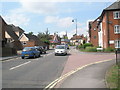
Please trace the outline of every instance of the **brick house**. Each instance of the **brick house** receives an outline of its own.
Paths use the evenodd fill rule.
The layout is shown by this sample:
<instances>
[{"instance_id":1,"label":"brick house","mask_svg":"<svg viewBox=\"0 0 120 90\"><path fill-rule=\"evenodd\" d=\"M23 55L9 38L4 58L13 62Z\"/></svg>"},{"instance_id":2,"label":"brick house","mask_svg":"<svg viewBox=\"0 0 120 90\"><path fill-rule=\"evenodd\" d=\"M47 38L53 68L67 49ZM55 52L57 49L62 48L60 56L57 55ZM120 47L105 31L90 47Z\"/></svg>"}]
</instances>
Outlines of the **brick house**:
<instances>
[{"instance_id":1,"label":"brick house","mask_svg":"<svg viewBox=\"0 0 120 90\"><path fill-rule=\"evenodd\" d=\"M6 23L0 15L0 47L4 47L6 42L5 36L5 32L7 25Z\"/></svg>"},{"instance_id":2,"label":"brick house","mask_svg":"<svg viewBox=\"0 0 120 90\"><path fill-rule=\"evenodd\" d=\"M17 50L21 50L23 48L21 42L18 40L19 38L13 30L12 26L8 25L7 26L7 27L5 31L5 37L7 42L5 46L7 47L14 48Z\"/></svg>"},{"instance_id":3,"label":"brick house","mask_svg":"<svg viewBox=\"0 0 120 90\"><path fill-rule=\"evenodd\" d=\"M23 33L20 37L19 39L23 46L24 47L28 47L39 46L43 46L45 44L41 42L37 36Z\"/></svg>"},{"instance_id":4,"label":"brick house","mask_svg":"<svg viewBox=\"0 0 120 90\"><path fill-rule=\"evenodd\" d=\"M89 22L89 31L90 43L92 43L94 47L95 45L96 47L99 46L98 40L99 41L98 34L99 30L98 27L98 23L97 19L98 21L98 17L96 20L92 21Z\"/></svg>"},{"instance_id":5,"label":"brick house","mask_svg":"<svg viewBox=\"0 0 120 90\"><path fill-rule=\"evenodd\" d=\"M9 26L12 26L14 32L15 32L18 37L20 37L24 32L25 31L18 26L16 26L12 24Z\"/></svg>"},{"instance_id":6,"label":"brick house","mask_svg":"<svg viewBox=\"0 0 120 90\"><path fill-rule=\"evenodd\" d=\"M93 21L94 23L90 23L89 21L89 31L90 41L94 46L98 46L96 45L103 47L101 48L106 48L110 47L115 48L120 48L120 1L116 2L111 5L105 9L103 11L99 18L98 18L94 21ZM96 33L93 29L96 27L94 24L96 21L97 27ZM95 37L93 36L98 36L98 39L97 37L95 41L92 37Z\"/></svg>"}]
</instances>

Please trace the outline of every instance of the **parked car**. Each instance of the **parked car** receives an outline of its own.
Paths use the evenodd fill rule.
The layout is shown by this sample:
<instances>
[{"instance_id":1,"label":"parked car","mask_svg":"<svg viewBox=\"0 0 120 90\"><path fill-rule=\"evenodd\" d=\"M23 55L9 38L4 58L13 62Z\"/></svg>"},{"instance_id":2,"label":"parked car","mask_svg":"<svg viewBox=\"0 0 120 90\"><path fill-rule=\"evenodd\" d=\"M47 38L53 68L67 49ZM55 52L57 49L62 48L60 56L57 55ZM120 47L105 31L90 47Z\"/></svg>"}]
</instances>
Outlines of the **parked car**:
<instances>
[{"instance_id":1,"label":"parked car","mask_svg":"<svg viewBox=\"0 0 120 90\"><path fill-rule=\"evenodd\" d=\"M36 57L40 57L40 51L38 50L34 47L26 47L22 50L21 57L23 60L25 57L30 58L31 57L35 58Z\"/></svg>"},{"instance_id":2,"label":"parked car","mask_svg":"<svg viewBox=\"0 0 120 90\"><path fill-rule=\"evenodd\" d=\"M46 53L46 49L44 48L42 47L44 46L35 46L35 48L39 50L41 54L45 53L44 54Z\"/></svg>"},{"instance_id":3,"label":"parked car","mask_svg":"<svg viewBox=\"0 0 120 90\"><path fill-rule=\"evenodd\" d=\"M55 49L55 56L58 55L67 55L67 49L65 45L57 45Z\"/></svg>"}]
</instances>

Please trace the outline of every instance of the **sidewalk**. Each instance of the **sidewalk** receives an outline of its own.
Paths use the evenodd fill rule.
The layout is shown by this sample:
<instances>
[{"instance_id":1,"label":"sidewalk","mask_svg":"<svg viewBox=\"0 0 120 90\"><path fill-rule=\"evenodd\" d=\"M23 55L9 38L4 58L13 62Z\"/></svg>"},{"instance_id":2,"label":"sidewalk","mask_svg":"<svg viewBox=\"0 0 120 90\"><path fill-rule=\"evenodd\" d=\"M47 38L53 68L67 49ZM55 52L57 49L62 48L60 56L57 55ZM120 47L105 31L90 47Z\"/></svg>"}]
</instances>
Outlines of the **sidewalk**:
<instances>
[{"instance_id":1,"label":"sidewalk","mask_svg":"<svg viewBox=\"0 0 120 90\"><path fill-rule=\"evenodd\" d=\"M15 55L17 56L12 56L4 57L0 57L0 61L2 61L15 58L19 57L19 55Z\"/></svg>"},{"instance_id":2,"label":"sidewalk","mask_svg":"<svg viewBox=\"0 0 120 90\"><path fill-rule=\"evenodd\" d=\"M72 53L71 56L69 56L68 61L67 61L64 69L62 75L60 76L65 75L67 73L78 68L91 63L90 63L99 62L99 61L104 61L104 60L114 59L112 60L114 64L115 63L115 60L114 60L115 59L115 54L108 54L108 53L105 53L103 54L103 53L85 53L85 52L80 52L74 49L72 49L71 52ZM107 67L104 67L104 65L98 66L93 68L92 66L91 68L88 68L88 70L86 69L85 70L82 70L82 71L80 70L80 72L78 72L78 74L75 74L75 76L73 76L74 74L72 75L73 77L76 77L76 78L73 78L71 79L71 75L70 78L68 77L69 80L68 80L67 81L65 80L65 81L63 80L61 82L57 84L55 88L59 88L60 87L60 88L70 88L71 87L71 88L81 88L84 87L84 88L87 88L88 87L89 88L90 86L89 85L91 85L91 87L93 87L93 88L97 88L94 86L95 84L93 84L93 83L95 83L96 80L95 79L92 79L92 77L96 77L96 78L100 76L102 76L103 77L104 76L104 72L103 73L98 73L98 71L97 70L101 70L101 71L104 70L104 68L107 68ZM86 83L91 83L91 84L88 84L88 86L87 87L85 86ZM89 71L90 70L90 72L84 72L84 71ZM91 80L95 80L95 81L92 83L92 81ZM87 81L85 78L87 78L88 79L88 82ZM80 79L78 79L78 81L76 81L77 80L77 78L80 78ZM95 73L98 73L98 74L95 75ZM97 69L97 67L100 67ZM91 78L89 78L89 75ZM74 86L74 85L77 85L77 86ZM106 64L105 66L107 66ZM96 75L98 75L97 77ZM98 81L100 80L98 79ZM93 86L91 84L93 84ZM88 78L87 75L88 75ZM72 84L73 84L73 87ZM104 87L104 84L103 87ZM73 79L75 79L73 80ZM67 83L69 83L67 84ZM74 83L76 83L74 84ZM82 84L82 83L84 83ZM65 84L63 85L63 84ZM83 85L83 84L85 84ZM109 65L108 65L109 66ZM95 69L94 69L95 68ZM95 76L94 76L95 75ZM101 78L101 77L100 77ZM63 84L62 83L63 83ZM62 85L61 84L62 84ZM81 86L82 85L82 86ZM79 87L80 86L80 87Z\"/></svg>"},{"instance_id":3,"label":"sidewalk","mask_svg":"<svg viewBox=\"0 0 120 90\"><path fill-rule=\"evenodd\" d=\"M65 80L63 82L59 87L60 88L107 88L106 82L105 80L105 76L106 72L109 68L110 66L111 68L111 64L112 66L115 62L113 60L111 61L106 62L102 63L93 65L91 65L75 73L69 77Z\"/></svg>"}]
</instances>

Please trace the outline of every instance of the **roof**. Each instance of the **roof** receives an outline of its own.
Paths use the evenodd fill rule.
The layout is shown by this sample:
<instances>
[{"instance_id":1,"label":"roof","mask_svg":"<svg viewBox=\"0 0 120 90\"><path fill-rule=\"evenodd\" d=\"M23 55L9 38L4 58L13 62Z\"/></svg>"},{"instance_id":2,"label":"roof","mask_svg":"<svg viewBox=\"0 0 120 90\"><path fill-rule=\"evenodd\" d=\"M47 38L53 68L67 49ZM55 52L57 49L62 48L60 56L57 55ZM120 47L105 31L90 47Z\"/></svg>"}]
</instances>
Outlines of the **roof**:
<instances>
[{"instance_id":1,"label":"roof","mask_svg":"<svg viewBox=\"0 0 120 90\"><path fill-rule=\"evenodd\" d=\"M25 34L28 39L31 40L39 40L39 38L37 36L28 34Z\"/></svg>"},{"instance_id":2,"label":"roof","mask_svg":"<svg viewBox=\"0 0 120 90\"><path fill-rule=\"evenodd\" d=\"M120 0L119 0L115 2L111 5L105 9L103 10L113 10L120 9Z\"/></svg>"},{"instance_id":3,"label":"roof","mask_svg":"<svg viewBox=\"0 0 120 90\"><path fill-rule=\"evenodd\" d=\"M17 41L19 37L18 37L14 31L13 32L12 26L8 25L7 24L6 32L9 34L11 38Z\"/></svg>"},{"instance_id":4,"label":"roof","mask_svg":"<svg viewBox=\"0 0 120 90\"><path fill-rule=\"evenodd\" d=\"M13 27L13 31L17 31L24 32L24 30L19 27L12 24L11 25L9 25Z\"/></svg>"},{"instance_id":5,"label":"roof","mask_svg":"<svg viewBox=\"0 0 120 90\"><path fill-rule=\"evenodd\" d=\"M77 35L76 37L76 35L72 37L71 40L80 39L84 38L83 37L83 35L79 36L81 35Z\"/></svg>"}]
</instances>

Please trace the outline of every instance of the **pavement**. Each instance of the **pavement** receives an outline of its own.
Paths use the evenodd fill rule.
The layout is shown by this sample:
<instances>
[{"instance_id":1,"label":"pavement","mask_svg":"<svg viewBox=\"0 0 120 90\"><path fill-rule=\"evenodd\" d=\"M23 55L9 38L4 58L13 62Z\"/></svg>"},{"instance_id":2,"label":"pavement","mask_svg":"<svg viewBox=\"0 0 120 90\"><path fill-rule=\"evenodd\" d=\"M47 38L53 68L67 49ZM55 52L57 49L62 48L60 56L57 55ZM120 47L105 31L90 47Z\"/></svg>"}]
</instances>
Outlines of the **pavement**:
<instances>
[{"instance_id":1,"label":"pavement","mask_svg":"<svg viewBox=\"0 0 120 90\"><path fill-rule=\"evenodd\" d=\"M21 57L18 55L14 55L16 56L12 56L4 57L0 57L0 61L3 61L11 59Z\"/></svg>"},{"instance_id":2,"label":"pavement","mask_svg":"<svg viewBox=\"0 0 120 90\"><path fill-rule=\"evenodd\" d=\"M115 63L113 59L112 61L100 63L101 64L95 64L88 66L85 68L73 74L69 77L63 81L63 83L58 87L61 88L108 88L106 84L105 77L106 72L111 66L112 65Z\"/></svg>"},{"instance_id":3,"label":"pavement","mask_svg":"<svg viewBox=\"0 0 120 90\"><path fill-rule=\"evenodd\" d=\"M71 54L69 57L62 74L61 77L68 73L72 71L74 72L75 70L75 73L73 73L67 77L63 78L65 79L60 80L55 87L56 88L106 88L105 78L105 74L107 70L108 70L111 65L115 64L115 54L113 53L88 53L77 51L79 50L72 49ZM83 67L86 66L85 68L81 69L76 72L77 69L81 67ZM93 64L91 63L95 63L96 62L102 62L102 63L99 63ZM101 61L105 61L107 62L103 62ZM88 65L89 64L91 65Z\"/></svg>"}]
</instances>

